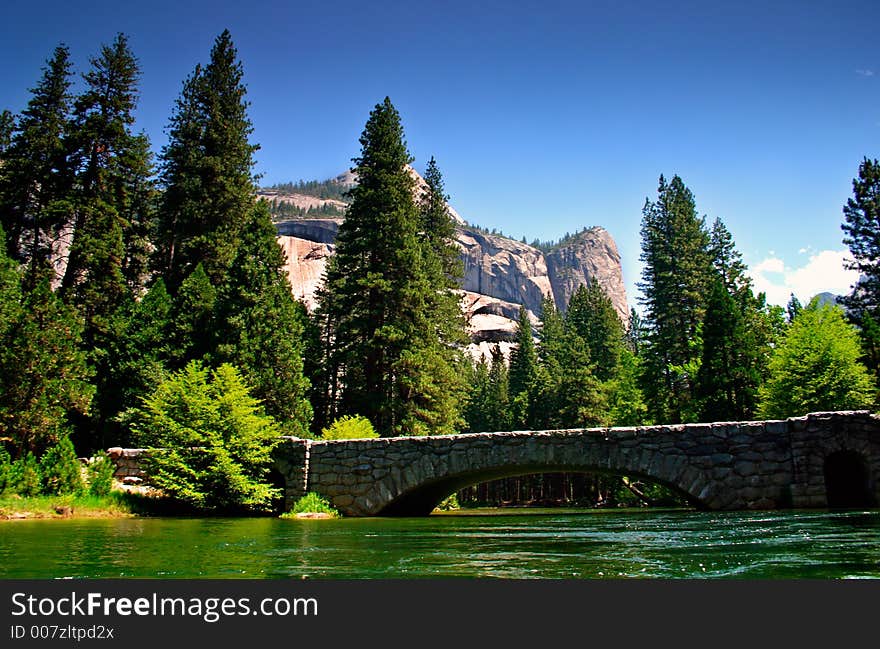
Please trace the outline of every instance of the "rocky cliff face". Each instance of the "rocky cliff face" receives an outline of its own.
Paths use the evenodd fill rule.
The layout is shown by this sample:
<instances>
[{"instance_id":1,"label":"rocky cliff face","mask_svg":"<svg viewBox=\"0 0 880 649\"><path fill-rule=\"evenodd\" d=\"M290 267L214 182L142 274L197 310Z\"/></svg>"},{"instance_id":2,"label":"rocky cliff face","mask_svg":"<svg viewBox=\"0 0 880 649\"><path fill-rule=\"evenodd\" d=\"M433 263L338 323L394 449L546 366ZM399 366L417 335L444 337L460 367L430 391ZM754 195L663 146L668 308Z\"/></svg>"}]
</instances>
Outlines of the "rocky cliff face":
<instances>
[{"instance_id":1,"label":"rocky cliff face","mask_svg":"<svg viewBox=\"0 0 880 649\"><path fill-rule=\"evenodd\" d=\"M629 312L620 261L620 255L615 242L609 233L602 227L593 227L579 234L547 253L546 264L552 287L554 299L558 308L565 310L573 294L578 287L589 282L597 282L605 291L611 300L619 316L624 323L628 322Z\"/></svg>"},{"instance_id":2,"label":"rocky cliff face","mask_svg":"<svg viewBox=\"0 0 880 649\"><path fill-rule=\"evenodd\" d=\"M608 232L598 227L582 232L547 254L531 246L497 235L489 235L463 225L457 228L456 243L460 249L465 271L462 286L462 309L466 316L472 341L471 352L475 357L486 356L494 343L500 343L503 352L508 353L515 330L520 303L528 309L533 321L537 321L543 296L550 295L560 309L564 310L577 287L595 280L609 295L622 320L626 322L628 311L619 255L614 241ZM287 255L287 271L294 295L312 309L316 306L315 293L320 284L327 260L334 251L334 241L342 219L302 219L277 223L279 241Z\"/></svg>"}]
</instances>

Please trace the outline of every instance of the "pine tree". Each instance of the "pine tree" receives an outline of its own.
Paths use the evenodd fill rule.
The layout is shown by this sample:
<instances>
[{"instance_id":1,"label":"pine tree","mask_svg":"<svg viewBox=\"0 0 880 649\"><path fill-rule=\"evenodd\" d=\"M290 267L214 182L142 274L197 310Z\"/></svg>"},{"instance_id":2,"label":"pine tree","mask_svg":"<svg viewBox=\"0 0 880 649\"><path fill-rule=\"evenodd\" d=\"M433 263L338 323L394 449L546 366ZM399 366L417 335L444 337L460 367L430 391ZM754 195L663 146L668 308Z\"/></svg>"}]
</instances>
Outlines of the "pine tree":
<instances>
[{"instance_id":1,"label":"pine tree","mask_svg":"<svg viewBox=\"0 0 880 649\"><path fill-rule=\"evenodd\" d=\"M28 268L23 281L26 289L34 286L45 276L53 280L60 241L69 223L69 196L72 184L72 173L68 160L67 133L70 104L69 94L71 67L68 48L60 44L48 61L38 85L31 91L32 96L12 131L10 143L3 153L0 168L0 221L6 232L6 250L9 257Z\"/></svg>"},{"instance_id":2,"label":"pine tree","mask_svg":"<svg viewBox=\"0 0 880 649\"><path fill-rule=\"evenodd\" d=\"M173 295L200 262L213 284L220 286L236 254L242 232L248 221L256 195L253 154L259 148L248 141L253 129L247 114L246 88L243 84L243 70L228 29L215 40L207 66L198 66L185 82L169 126L169 143L163 148L160 161L162 182L165 190L160 208L159 241L156 263Z\"/></svg>"},{"instance_id":3,"label":"pine tree","mask_svg":"<svg viewBox=\"0 0 880 649\"><path fill-rule=\"evenodd\" d=\"M167 367L173 371L182 369L192 360L204 360L214 351L216 342L214 315L217 298L217 288L211 281L200 263L184 280L177 293L172 299L172 309L169 357Z\"/></svg>"},{"instance_id":4,"label":"pine tree","mask_svg":"<svg viewBox=\"0 0 880 649\"><path fill-rule=\"evenodd\" d=\"M93 403L94 447L103 449L112 446L125 446L131 443L128 430L119 420L119 415L126 410L137 406L144 397L155 389L165 377L165 367L171 355L172 302L160 277L139 301L131 298L114 315L110 325L115 334L102 355L95 359L97 389Z\"/></svg>"},{"instance_id":5,"label":"pine tree","mask_svg":"<svg viewBox=\"0 0 880 649\"><path fill-rule=\"evenodd\" d=\"M720 218L716 218L710 231L709 252L713 267L723 286L729 294L737 298L741 297L751 284L751 280L747 275L747 268L742 261L742 256L736 248L731 234Z\"/></svg>"},{"instance_id":6,"label":"pine tree","mask_svg":"<svg viewBox=\"0 0 880 649\"><path fill-rule=\"evenodd\" d=\"M603 382L612 379L617 373L624 342L624 329L610 299L602 288L595 281L577 288L570 301L565 316L566 325L581 337L588 345L591 359L596 365L596 378Z\"/></svg>"},{"instance_id":7,"label":"pine tree","mask_svg":"<svg viewBox=\"0 0 880 649\"><path fill-rule=\"evenodd\" d=\"M484 432L488 430L485 404L488 400L489 368L485 358L481 356L477 362L471 363L468 373L468 397L464 405L463 414L466 423L464 431L469 433Z\"/></svg>"},{"instance_id":8,"label":"pine tree","mask_svg":"<svg viewBox=\"0 0 880 649\"><path fill-rule=\"evenodd\" d=\"M859 278L849 295L843 297L842 303L848 310L853 321L860 326L863 346L866 351L866 359L875 373L880 371L875 350L879 340L875 323L880 321L880 162L866 158L860 164L858 178L853 180L853 196L849 198L843 209L845 221L841 226L845 234L843 242L848 245L853 258L846 266L859 272Z\"/></svg>"},{"instance_id":9,"label":"pine tree","mask_svg":"<svg viewBox=\"0 0 880 649\"><path fill-rule=\"evenodd\" d=\"M709 253L709 238L702 218L697 216L694 196L677 175L668 183L661 175L656 202L647 201L643 210L641 259L644 267L639 287L643 294L648 343L643 353L644 365L644 389L651 417L655 422L676 423L694 416L693 387L702 351L701 332L705 298L711 275L711 259Z\"/></svg>"},{"instance_id":10,"label":"pine tree","mask_svg":"<svg viewBox=\"0 0 880 649\"><path fill-rule=\"evenodd\" d=\"M65 434L68 413L86 413L94 390L88 382L90 372L81 348L81 326L75 314L52 293L47 276L29 291L23 292L13 263L0 249L0 437L10 438L19 458L28 451L39 452Z\"/></svg>"},{"instance_id":11,"label":"pine tree","mask_svg":"<svg viewBox=\"0 0 880 649\"><path fill-rule=\"evenodd\" d=\"M15 128L15 116L8 110L4 109L3 111L0 111L0 159L2 159L5 153L11 144L13 135Z\"/></svg>"},{"instance_id":12,"label":"pine tree","mask_svg":"<svg viewBox=\"0 0 880 649\"><path fill-rule=\"evenodd\" d=\"M151 217L149 197L152 191L149 145L144 135L136 135L132 131L137 100L138 64L123 34L119 34L111 45L103 46L98 57L92 59L90 71L83 76L87 88L75 101L71 138L74 144L72 157L77 174L75 195L73 200L74 230L67 266L62 282L62 296L83 313L86 325L85 341L88 346L104 347L108 336L113 337L108 325L114 313L131 293L132 286L124 271L128 258L125 243L133 238L129 231L141 229Z\"/></svg>"},{"instance_id":13,"label":"pine tree","mask_svg":"<svg viewBox=\"0 0 880 649\"><path fill-rule=\"evenodd\" d=\"M211 357L214 363L227 362L240 368L255 397L260 399L266 412L277 420L286 434L305 436L312 417L312 409L307 399L309 384L303 374L303 312L297 307L284 271L284 257L265 203L261 202L254 205L251 218L241 235L241 242L224 284L219 291L213 317L218 343Z\"/></svg>"},{"instance_id":14,"label":"pine tree","mask_svg":"<svg viewBox=\"0 0 880 649\"><path fill-rule=\"evenodd\" d=\"M326 388L331 397L328 419L357 414L367 417L381 435L412 434L425 430L416 422L433 419L410 408L434 408L426 405L441 394L433 387L448 381L454 366L444 357L450 326L435 319L438 292L446 291L447 282L438 286L430 246L421 244L418 234L423 223L422 214L413 197L414 181L406 169L412 159L406 149L400 117L388 98L372 110L360 140L362 149L353 169L360 181L351 191L352 202L337 237L337 252L328 265L320 297L322 330L328 345ZM435 403L442 411L453 412L455 407ZM420 376L427 371L434 376Z\"/></svg>"},{"instance_id":15,"label":"pine tree","mask_svg":"<svg viewBox=\"0 0 880 649\"><path fill-rule=\"evenodd\" d=\"M525 307L521 306L519 312L515 341L516 345L511 351L509 373L509 392L512 408L512 425L517 428L529 426L532 418L530 414L533 407L537 389L538 373L538 362L530 316Z\"/></svg>"},{"instance_id":16,"label":"pine tree","mask_svg":"<svg viewBox=\"0 0 880 649\"><path fill-rule=\"evenodd\" d=\"M500 348L497 344L492 348L488 376L487 397L484 405L486 412L486 428L487 432L504 431L511 429L509 381L509 374L508 365Z\"/></svg>"}]
</instances>

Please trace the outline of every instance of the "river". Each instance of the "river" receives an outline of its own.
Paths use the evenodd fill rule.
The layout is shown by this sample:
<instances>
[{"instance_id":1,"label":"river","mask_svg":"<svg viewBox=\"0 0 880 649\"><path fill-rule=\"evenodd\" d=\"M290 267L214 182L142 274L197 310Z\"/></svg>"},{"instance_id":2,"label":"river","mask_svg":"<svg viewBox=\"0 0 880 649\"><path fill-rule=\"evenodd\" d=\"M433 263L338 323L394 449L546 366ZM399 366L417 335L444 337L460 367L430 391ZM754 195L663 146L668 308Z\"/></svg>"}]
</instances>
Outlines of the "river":
<instances>
[{"instance_id":1,"label":"river","mask_svg":"<svg viewBox=\"0 0 880 649\"><path fill-rule=\"evenodd\" d=\"M701 512L677 510L554 510L482 510L398 519L283 520L271 518L154 518L9 521L0 525L0 578L375 578L726 578L880 578L880 510L862 511Z\"/></svg>"}]
</instances>

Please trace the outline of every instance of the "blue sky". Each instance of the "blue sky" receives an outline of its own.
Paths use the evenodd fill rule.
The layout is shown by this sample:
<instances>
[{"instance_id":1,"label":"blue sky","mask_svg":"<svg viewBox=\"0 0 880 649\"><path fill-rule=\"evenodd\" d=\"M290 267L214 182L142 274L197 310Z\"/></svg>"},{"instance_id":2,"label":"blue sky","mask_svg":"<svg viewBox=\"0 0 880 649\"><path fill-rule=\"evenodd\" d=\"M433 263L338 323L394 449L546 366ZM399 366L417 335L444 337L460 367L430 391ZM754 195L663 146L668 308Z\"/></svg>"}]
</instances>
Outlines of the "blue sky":
<instances>
[{"instance_id":1,"label":"blue sky","mask_svg":"<svg viewBox=\"0 0 880 649\"><path fill-rule=\"evenodd\" d=\"M0 31L0 107L20 111L54 46L64 41L81 73L102 44L125 31L143 69L137 125L148 133L157 152L165 141L164 129L183 80L198 62L206 62L214 37L228 27L243 59L260 171L267 182L330 177L344 170L358 151L358 138L371 108L388 94L402 115L410 149L420 171L431 154L438 159L453 206L468 220L519 237L551 239L592 224L608 228L620 247L630 304L637 304L641 210L647 197L655 197L658 176L679 174L695 194L700 213L726 222L762 290L781 304L792 290L803 300L822 290L845 292L852 277L842 270L841 211L862 157L880 158L880 2L493 2L204 2L49 1L7 5Z\"/></svg>"}]
</instances>

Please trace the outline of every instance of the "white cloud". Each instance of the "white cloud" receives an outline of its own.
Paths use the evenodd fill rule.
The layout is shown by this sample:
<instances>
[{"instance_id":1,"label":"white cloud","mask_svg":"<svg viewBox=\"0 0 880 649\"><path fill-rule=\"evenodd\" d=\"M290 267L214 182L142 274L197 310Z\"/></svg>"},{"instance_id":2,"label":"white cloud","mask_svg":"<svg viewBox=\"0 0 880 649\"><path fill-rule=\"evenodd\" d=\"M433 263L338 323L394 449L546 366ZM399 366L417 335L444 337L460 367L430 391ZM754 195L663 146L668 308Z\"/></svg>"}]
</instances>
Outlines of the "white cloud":
<instances>
[{"instance_id":1,"label":"white cloud","mask_svg":"<svg viewBox=\"0 0 880 649\"><path fill-rule=\"evenodd\" d=\"M753 272L762 274L767 273L784 273L785 269L784 262L780 259L774 257L770 257L760 262L753 268Z\"/></svg>"},{"instance_id":2,"label":"white cloud","mask_svg":"<svg viewBox=\"0 0 880 649\"><path fill-rule=\"evenodd\" d=\"M797 267L791 267L775 256L768 257L752 267L750 273L753 279L756 292L765 292L769 303L785 306L793 293L804 303L817 294L823 292L830 292L836 295L841 295L849 293L851 286L858 278L858 272L844 269L844 260L849 257L846 250L824 250L811 255L806 263Z\"/></svg>"},{"instance_id":3,"label":"white cloud","mask_svg":"<svg viewBox=\"0 0 880 649\"><path fill-rule=\"evenodd\" d=\"M856 72L858 75L866 77L871 77L875 76L875 72L873 70L869 69L857 69Z\"/></svg>"}]
</instances>

